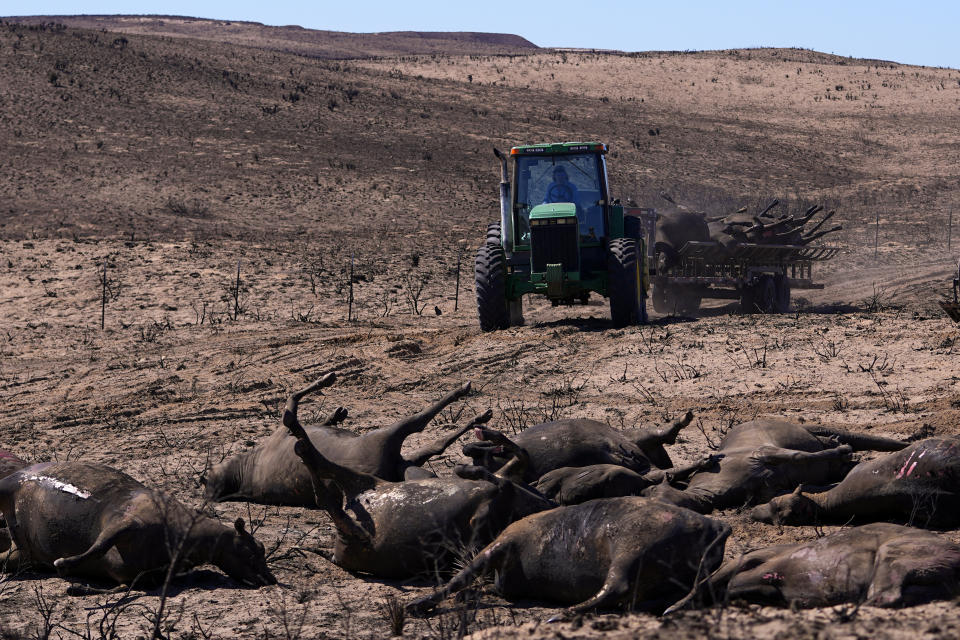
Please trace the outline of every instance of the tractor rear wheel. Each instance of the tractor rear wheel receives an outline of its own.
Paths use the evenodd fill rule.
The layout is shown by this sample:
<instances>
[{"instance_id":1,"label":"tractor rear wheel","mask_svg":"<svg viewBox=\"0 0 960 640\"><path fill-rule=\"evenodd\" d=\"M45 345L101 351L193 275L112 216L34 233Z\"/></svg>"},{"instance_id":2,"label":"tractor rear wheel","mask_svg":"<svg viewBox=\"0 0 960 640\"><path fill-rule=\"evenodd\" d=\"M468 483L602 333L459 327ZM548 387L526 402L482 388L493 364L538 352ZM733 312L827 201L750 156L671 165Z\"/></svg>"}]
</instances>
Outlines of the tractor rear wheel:
<instances>
[{"instance_id":1,"label":"tractor rear wheel","mask_svg":"<svg viewBox=\"0 0 960 640\"><path fill-rule=\"evenodd\" d=\"M483 331L492 331L509 328L510 320L506 295L505 252L499 244L485 244L478 249L475 260L475 287L478 315L480 326Z\"/></svg>"},{"instance_id":2,"label":"tractor rear wheel","mask_svg":"<svg viewBox=\"0 0 960 640\"><path fill-rule=\"evenodd\" d=\"M608 289L612 324L618 328L643 322L645 314L645 298L641 292L642 281L639 266L637 246L635 239L625 238L610 240L608 254Z\"/></svg>"}]
</instances>

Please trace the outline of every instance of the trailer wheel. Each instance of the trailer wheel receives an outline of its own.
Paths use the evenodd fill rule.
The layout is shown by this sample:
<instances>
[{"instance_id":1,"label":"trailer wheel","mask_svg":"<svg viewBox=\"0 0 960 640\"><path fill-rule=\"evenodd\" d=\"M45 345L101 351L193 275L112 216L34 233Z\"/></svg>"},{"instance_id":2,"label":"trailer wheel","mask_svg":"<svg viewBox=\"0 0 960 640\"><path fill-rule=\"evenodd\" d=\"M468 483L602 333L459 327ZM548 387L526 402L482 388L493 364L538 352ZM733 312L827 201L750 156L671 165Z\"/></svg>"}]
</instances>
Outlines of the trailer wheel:
<instances>
[{"instance_id":1,"label":"trailer wheel","mask_svg":"<svg viewBox=\"0 0 960 640\"><path fill-rule=\"evenodd\" d=\"M654 284L652 288L653 309L662 314L694 315L698 312L702 301L702 296L698 289L689 286L679 285L671 287L661 286ZM666 275L668 268L669 256L663 251L657 251L657 275Z\"/></svg>"},{"instance_id":2,"label":"trailer wheel","mask_svg":"<svg viewBox=\"0 0 960 640\"><path fill-rule=\"evenodd\" d=\"M776 286L772 275L767 274L761 277L758 287L758 305L760 313L774 313L776 310L776 301L777 299Z\"/></svg>"},{"instance_id":3,"label":"trailer wheel","mask_svg":"<svg viewBox=\"0 0 960 640\"><path fill-rule=\"evenodd\" d=\"M678 313L682 315L693 315L698 312L702 301L702 297L697 291L690 288L685 287L678 290L675 295L676 299L676 308Z\"/></svg>"},{"instance_id":4,"label":"trailer wheel","mask_svg":"<svg viewBox=\"0 0 960 640\"><path fill-rule=\"evenodd\" d=\"M789 313L791 298L791 290L789 280L787 276L783 274L774 275L775 299L775 313Z\"/></svg>"},{"instance_id":5,"label":"trailer wheel","mask_svg":"<svg viewBox=\"0 0 960 640\"><path fill-rule=\"evenodd\" d=\"M500 245L485 244L478 249L475 260L475 288L479 323L482 331L490 331L509 328L510 322L506 293L505 252Z\"/></svg>"},{"instance_id":6,"label":"trailer wheel","mask_svg":"<svg viewBox=\"0 0 960 640\"><path fill-rule=\"evenodd\" d=\"M741 292L741 307L743 313L775 313L777 308L777 289L773 275L763 274L757 278L754 283L744 286Z\"/></svg>"},{"instance_id":7,"label":"trailer wheel","mask_svg":"<svg viewBox=\"0 0 960 640\"><path fill-rule=\"evenodd\" d=\"M740 290L740 296L741 312L744 314L754 313L756 309L755 299L756 297L755 285L743 285Z\"/></svg>"},{"instance_id":8,"label":"trailer wheel","mask_svg":"<svg viewBox=\"0 0 960 640\"><path fill-rule=\"evenodd\" d=\"M637 245L635 239L625 238L610 240L608 255L608 287L612 325L619 328L643 322L645 314L645 298L642 293L642 281L639 266Z\"/></svg>"},{"instance_id":9,"label":"trailer wheel","mask_svg":"<svg viewBox=\"0 0 960 640\"><path fill-rule=\"evenodd\" d=\"M653 283L652 288L651 295L653 307L656 312L662 314L669 314L672 310L667 303L667 298L665 288Z\"/></svg>"},{"instance_id":10,"label":"trailer wheel","mask_svg":"<svg viewBox=\"0 0 960 640\"><path fill-rule=\"evenodd\" d=\"M654 310L661 314L694 315L699 311L702 300L702 296L696 291L682 285L670 288L653 285L652 295Z\"/></svg>"}]
</instances>

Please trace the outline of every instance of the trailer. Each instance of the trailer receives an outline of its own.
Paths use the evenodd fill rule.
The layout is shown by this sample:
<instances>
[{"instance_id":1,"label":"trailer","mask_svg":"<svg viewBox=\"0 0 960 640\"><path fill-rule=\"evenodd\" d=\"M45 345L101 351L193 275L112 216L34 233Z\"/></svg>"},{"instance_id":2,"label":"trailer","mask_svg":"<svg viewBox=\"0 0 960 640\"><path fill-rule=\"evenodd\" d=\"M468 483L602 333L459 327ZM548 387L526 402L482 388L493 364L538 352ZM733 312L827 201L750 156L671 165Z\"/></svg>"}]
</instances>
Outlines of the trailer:
<instances>
[{"instance_id":1,"label":"trailer","mask_svg":"<svg viewBox=\"0 0 960 640\"><path fill-rule=\"evenodd\" d=\"M783 313L789 310L792 290L822 289L823 285L813 280L813 264L833 258L840 251L838 247L789 244L739 243L729 246L713 240L687 240L677 247L666 247L663 242L648 242L646 255L652 288L651 295L654 310L660 313L691 314L697 312L704 298L740 300L744 312ZM627 208L624 215L634 218L644 228L646 237L657 238L662 217L653 208Z\"/></svg>"}]
</instances>

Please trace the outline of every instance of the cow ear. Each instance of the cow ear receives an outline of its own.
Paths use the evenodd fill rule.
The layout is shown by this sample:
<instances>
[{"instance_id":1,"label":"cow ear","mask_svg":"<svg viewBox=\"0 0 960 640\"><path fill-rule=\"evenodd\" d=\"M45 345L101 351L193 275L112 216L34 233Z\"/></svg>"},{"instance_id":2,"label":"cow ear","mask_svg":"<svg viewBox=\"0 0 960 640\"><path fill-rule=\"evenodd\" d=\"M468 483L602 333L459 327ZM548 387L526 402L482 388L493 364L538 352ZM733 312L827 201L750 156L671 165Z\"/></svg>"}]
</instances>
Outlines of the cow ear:
<instances>
[{"instance_id":1,"label":"cow ear","mask_svg":"<svg viewBox=\"0 0 960 640\"><path fill-rule=\"evenodd\" d=\"M239 517L235 520L234 524L236 531L241 534L245 532L245 523L243 519Z\"/></svg>"}]
</instances>

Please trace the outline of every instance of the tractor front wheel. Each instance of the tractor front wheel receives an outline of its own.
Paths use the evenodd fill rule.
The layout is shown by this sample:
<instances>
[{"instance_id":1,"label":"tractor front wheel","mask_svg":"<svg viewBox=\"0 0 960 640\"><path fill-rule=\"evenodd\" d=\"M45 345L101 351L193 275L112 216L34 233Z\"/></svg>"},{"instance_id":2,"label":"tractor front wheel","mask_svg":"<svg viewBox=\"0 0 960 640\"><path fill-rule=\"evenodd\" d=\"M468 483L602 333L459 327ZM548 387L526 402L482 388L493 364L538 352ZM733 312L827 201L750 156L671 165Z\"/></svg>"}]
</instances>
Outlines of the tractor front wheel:
<instances>
[{"instance_id":1,"label":"tractor front wheel","mask_svg":"<svg viewBox=\"0 0 960 640\"><path fill-rule=\"evenodd\" d=\"M485 244L478 249L475 260L475 287L478 315L480 326L483 331L492 331L509 328L510 324L510 318L506 296L505 252L501 246L492 244Z\"/></svg>"},{"instance_id":2,"label":"tractor front wheel","mask_svg":"<svg viewBox=\"0 0 960 640\"><path fill-rule=\"evenodd\" d=\"M502 244L501 223L499 222L489 223L486 234L486 244L489 244L501 246Z\"/></svg>"},{"instance_id":3,"label":"tractor front wheel","mask_svg":"<svg viewBox=\"0 0 960 640\"><path fill-rule=\"evenodd\" d=\"M608 289L612 324L617 328L644 322L645 298L642 291L642 280L639 265L636 240L628 238L610 240L608 258Z\"/></svg>"}]
</instances>

